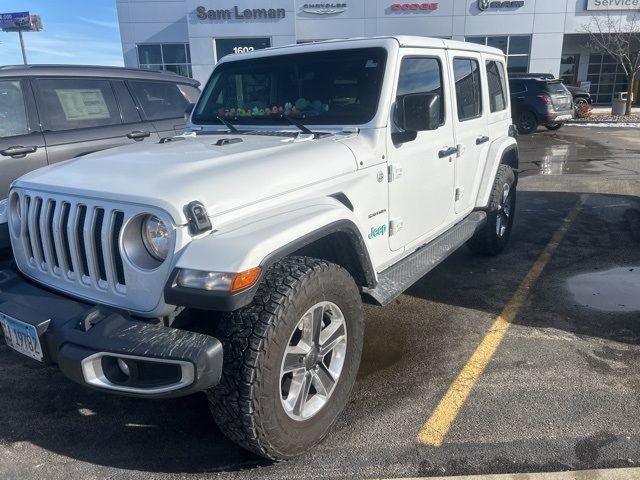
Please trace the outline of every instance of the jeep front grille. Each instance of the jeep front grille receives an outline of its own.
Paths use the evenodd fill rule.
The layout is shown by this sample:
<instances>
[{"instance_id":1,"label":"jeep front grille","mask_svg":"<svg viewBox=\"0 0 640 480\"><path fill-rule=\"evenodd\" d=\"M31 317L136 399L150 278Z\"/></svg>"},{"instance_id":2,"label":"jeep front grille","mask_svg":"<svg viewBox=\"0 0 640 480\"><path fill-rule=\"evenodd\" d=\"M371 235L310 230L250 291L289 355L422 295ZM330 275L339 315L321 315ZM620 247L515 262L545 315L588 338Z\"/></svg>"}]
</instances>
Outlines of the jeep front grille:
<instances>
[{"instance_id":1,"label":"jeep front grille","mask_svg":"<svg viewBox=\"0 0 640 480\"><path fill-rule=\"evenodd\" d=\"M99 290L122 294L126 294L126 281L121 253L118 242L125 218L124 211L87 202L59 198L43 194L29 194L20 192L19 197L19 222L20 232L19 239L30 267L38 269L45 274Z\"/></svg>"}]
</instances>

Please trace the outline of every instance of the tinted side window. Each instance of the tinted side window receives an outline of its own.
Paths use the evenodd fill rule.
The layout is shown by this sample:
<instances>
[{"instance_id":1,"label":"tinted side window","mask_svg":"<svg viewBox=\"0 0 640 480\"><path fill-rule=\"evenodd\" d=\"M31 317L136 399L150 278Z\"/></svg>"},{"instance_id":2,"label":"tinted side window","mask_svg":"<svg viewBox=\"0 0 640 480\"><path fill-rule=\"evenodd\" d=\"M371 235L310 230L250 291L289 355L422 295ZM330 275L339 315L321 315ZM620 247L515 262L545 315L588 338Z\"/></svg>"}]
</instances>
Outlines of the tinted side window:
<instances>
[{"instance_id":1,"label":"tinted side window","mask_svg":"<svg viewBox=\"0 0 640 480\"><path fill-rule=\"evenodd\" d=\"M6 80L0 82L0 137L7 137L28 134L29 131L26 112L23 95L19 80Z\"/></svg>"},{"instance_id":2,"label":"tinted side window","mask_svg":"<svg viewBox=\"0 0 640 480\"><path fill-rule=\"evenodd\" d=\"M525 84L521 81L511 81L509 82L510 86L511 94L521 93L526 91Z\"/></svg>"},{"instance_id":3,"label":"tinted side window","mask_svg":"<svg viewBox=\"0 0 640 480\"><path fill-rule=\"evenodd\" d=\"M91 79L66 79L38 79L38 88L40 95L40 104L44 112L47 128L54 131L113 125L121 123L120 113L110 84L107 80Z\"/></svg>"},{"instance_id":4,"label":"tinted side window","mask_svg":"<svg viewBox=\"0 0 640 480\"><path fill-rule=\"evenodd\" d=\"M440 61L435 58L413 57L409 57L402 60L398 84L397 95L399 97L409 94L422 93L426 93L439 94L441 98L441 124L445 121L444 109L445 101L442 86L442 73Z\"/></svg>"},{"instance_id":5,"label":"tinted side window","mask_svg":"<svg viewBox=\"0 0 640 480\"><path fill-rule=\"evenodd\" d=\"M458 119L461 121L474 118L481 115L481 93L479 65L477 60L469 59L454 59L453 62L458 114Z\"/></svg>"},{"instance_id":6,"label":"tinted side window","mask_svg":"<svg viewBox=\"0 0 640 480\"><path fill-rule=\"evenodd\" d=\"M146 116L150 120L157 120L183 117L186 108L189 103L188 101L175 84L167 82L139 81L131 81L130 84Z\"/></svg>"},{"instance_id":7,"label":"tinted side window","mask_svg":"<svg viewBox=\"0 0 640 480\"><path fill-rule=\"evenodd\" d=\"M488 61L486 63L489 97L490 109L491 113L505 110L507 105L505 91L505 79L503 66L497 62L493 61Z\"/></svg>"}]
</instances>

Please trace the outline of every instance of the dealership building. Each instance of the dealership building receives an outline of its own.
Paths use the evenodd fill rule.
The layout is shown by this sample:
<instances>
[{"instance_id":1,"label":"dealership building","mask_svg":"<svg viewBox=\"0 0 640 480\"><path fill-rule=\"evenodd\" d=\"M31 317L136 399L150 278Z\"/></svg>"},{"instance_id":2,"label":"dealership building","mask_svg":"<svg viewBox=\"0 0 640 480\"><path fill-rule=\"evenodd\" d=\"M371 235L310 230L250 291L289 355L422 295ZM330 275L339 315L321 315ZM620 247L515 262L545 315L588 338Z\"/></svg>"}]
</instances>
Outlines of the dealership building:
<instances>
[{"instance_id":1,"label":"dealership building","mask_svg":"<svg viewBox=\"0 0 640 480\"><path fill-rule=\"evenodd\" d=\"M509 71L550 73L570 84L588 84L596 103L610 103L615 92L626 91L626 79L622 68L611 56L590 49L584 27L594 16L609 15L620 19L624 25L636 15L640 18L640 0L525 0L505 1L483 0L441 0L430 2L395 2L388 0L344 0L340 2L310 2L299 0L116 0L125 66L169 70L194 77L204 83L217 61L223 56L267 47L339 38L393 35L419 35L470 41L500 48L507 54Z\"/></svg>"}]
</instances>

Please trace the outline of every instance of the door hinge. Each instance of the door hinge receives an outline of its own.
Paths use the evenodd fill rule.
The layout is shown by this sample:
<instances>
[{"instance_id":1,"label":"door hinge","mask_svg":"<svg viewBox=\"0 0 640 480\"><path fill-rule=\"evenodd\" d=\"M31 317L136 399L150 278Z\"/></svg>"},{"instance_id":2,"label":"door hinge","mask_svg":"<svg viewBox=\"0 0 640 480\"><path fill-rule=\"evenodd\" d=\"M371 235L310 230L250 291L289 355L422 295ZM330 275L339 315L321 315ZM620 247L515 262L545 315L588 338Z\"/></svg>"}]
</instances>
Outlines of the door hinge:
<instances>
[{"instance_id":1,"label":"door hinge","mask_svg":"<svg viewBox=\"0 0 640 480\"><path fill-rule=\"evenodd\" d=\"M457 187L455 191L455 200L456 202L462 199L464 195L464 188L462 187Z\"/></svg>"},{"instance_id":2,"label":"door hinge","mask_svg":"<svg viewBox=\"0 0 640 480\"><path fill-rule=\"evenodd\" d=\"M389 225L389 235L390 237L395 235L400 232L403 228L403 221L401 217L400 217L390 220Z\"/></svg>"},{"instance_id":3,"label":"door hinge","mask_svg":"<svg viewBox=\"0 0 640 480\"><path fill-rule=\"evenodd\" d=\"M392 182L400 178L401 177L403 172L402 167L400 164L391 164L389 165L388 166L388 182Z\"/></svg>"}]
</instances>

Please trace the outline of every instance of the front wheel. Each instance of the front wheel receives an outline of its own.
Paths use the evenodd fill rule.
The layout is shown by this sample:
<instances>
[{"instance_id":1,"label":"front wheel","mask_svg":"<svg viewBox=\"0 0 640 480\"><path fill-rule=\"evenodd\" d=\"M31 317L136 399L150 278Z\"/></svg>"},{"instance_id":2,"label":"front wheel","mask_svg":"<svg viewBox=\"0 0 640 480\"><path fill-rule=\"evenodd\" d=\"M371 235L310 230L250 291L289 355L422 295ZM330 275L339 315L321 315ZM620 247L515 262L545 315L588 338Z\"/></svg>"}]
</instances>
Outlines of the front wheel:
<instances>
[{"instance_id":1,"label":"front wheel","mask_svg":"<svg viewBox=\"0 0 640 480\"><path fill-rule=\"evenodd\" d=\"M553 123L555 124L551 124L545 125L546 128L551 131L555 131L561 128L564 125L561 123Z\"/></svg>"},{"instance_id":2,"label":"front wheel","mask_svg":"<svg viewBox=\"0 0 640 480\"><path fill-rule=\"evenodd\" d=\"M239 311L227 315L220 325L218 336L224 347L223 375L220 384L207 392L214 418L223 433L239 445L264 457L276 460L288 459L308 451L325 437L346 404L358 371L364 336L363 315L359 289L348 272L339 266L325 261L306 257L289 257L275 264L266 274L252 303Z\"/></svg>"},{"instance_id":3,"label":"front wheel","mask_svg":"<svg viewBox=\"0 0 640 480\"><path fill-rule=\"evenodd\" d=\"M468 241L468 246L472 251L485 255L497 255L505 249L508 243L515 217L516 197L516 180L515 173L511 167L503 164L499 166L490 197L487 213L487 223Z\"/></svg>"}]
</instances>

